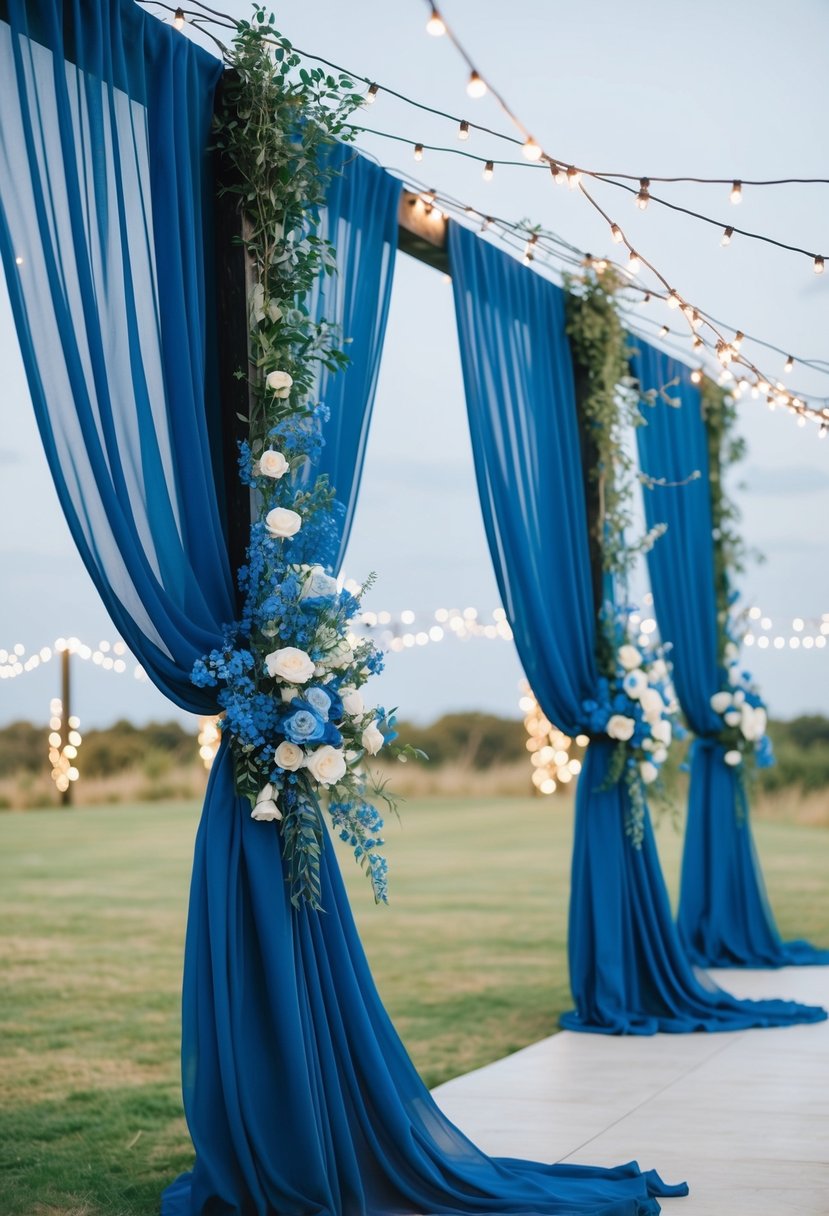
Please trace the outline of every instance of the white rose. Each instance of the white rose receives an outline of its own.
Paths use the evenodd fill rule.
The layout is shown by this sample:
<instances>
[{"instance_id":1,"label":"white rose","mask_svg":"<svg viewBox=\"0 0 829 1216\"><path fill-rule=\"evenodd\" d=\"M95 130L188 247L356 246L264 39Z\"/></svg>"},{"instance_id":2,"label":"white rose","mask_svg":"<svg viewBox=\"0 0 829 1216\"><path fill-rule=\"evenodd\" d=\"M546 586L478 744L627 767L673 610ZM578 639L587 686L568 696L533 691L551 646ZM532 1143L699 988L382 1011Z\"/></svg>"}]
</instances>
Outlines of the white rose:
<instances>
[{"instance_id":1,"label":"white rose","mask_svg":"<svg viewBox=\"0 0 829 1216\"><path fill-rule=\"evenodd\" d=\"M293 377L288 373L281 370L277 370L272 372L267 376L266 381L267 388L271 390L277 398L288 398L293 382Z\"/></svg>"},{"instance_id":2,"label":"white rose","mask_svg":"<svg viewBox=\"0 0 829 1216\"><path fill-rule=\"evenodd\" d=\"M641 666L642 656L639 650L631 644L625 644L620 647L617 656L620 664L626 670L632 670Z\"/></svg>"},{"instance_id":3,"label":"white rose","mask_svg":"<svg viewBox=\"0 0 829 1216\"><path fill-rule=\"evenodd\" d=\"M743 689L737 688L733 694L733 704L736 706L741 706L745 701L745 693Z\"/></svg>"},{"instance_id":4,"label":"white rose","mask_svg":"<svg viewBox=\"0 0 829 1216\"><path fill-rule=\"evenodd\" d=\"M277 748L274 755L274 760L277 765L284 770L295 771L302 767L305 758L305 754L302 748L296 744L285 739Z\"/></svg>"},{"instance_id":5,"label":"white rose","mask_svg":"<svg viewBox=\"0 0 829 1216\"><path fill-rule=\"evenodd\" d=\"M626 741L631 738L635 728L635 722L632 718L619 714L613 714L609 719L606 728L606 732L609 737L621 741Z\"/></svg>"},{"instance_id":6,"label":"white rose","mask_svg":"<svg viewBox=\"0 0 829 1216\"><path fill-rule=\"evenodd\" d=\"M652 724L651 732L654 739L658 742L666 746L670 745L672 737L672 730L671 723L663 718Z\"/></svg>"},{"instance_id":7,"label":"white rose","mask_svg":"<svg viewBox=\"0 0 829 1216\"><path fill-rule=\"evenodd\" d=\"M758 741L765 732L766 722L766 712L761 708L754 708L747 704L743 704L740 716L740 725L742 733L748 741Z\"/></svg>"},{"instance_id":8,"label":"white rose","mask_svg":"<svg viewBox=\"0 0 829 1216\"><path fill-rule=\"evenodd\" d=\"M737 750L730 750L725 753L723 759L726 764L732 767L738 766L742 761L741 753Z\"/></svg>"},{"instance_id":9,"label":"white rose","mask_svg":"<svg viewBox=\"0 0 829 1216\"><path fill-rule=\"evenodd\" d=\"M286 680L293 684L303 684L313 677L315 670L314 664L308 654L299 648L291 647L284 647L268 654L265 659L266 669L271 677Z\"/></svg>"},{"instance_id":10,"label":"white rose","mask_svg":"<svg viewBox=\"0 0 829 1216\"><path fill-rule=\"evenodd\" d=\"M623 681L623 687L628 696L635 700L648 689L648 684L647 677L641 669L635 669L628 672Z\"/></svg>"},{"instance_id":11,"label":"white rose","mask_svg":"<svg viewBox=\"0 0 829 1216\"><path fill-rule=\"evenodd\" d=\"M330 745L325 745L318 748L309 755L306 761L307 768L316 781L325 786L333 785L342 778L346 771L346 761L343 751Z\"/></svg>"},{"instance_id":12,"label":"white rose","mask_svg":"<svg viewBox=\"0 0 829 1216\"><path fill-rule=\"evenodd\" d=\"M374 720L362 733L361 739L362 745L370 755L376 755L384 745L385 738Z\"/></svg>"},{"instance_id":13,"label":"white rose","mask_svg":"<svg viewBox=\"0 0 829 1216\"><path fill-rule=\"evenodd\" d=\"M283 454L272 449L268 449L262 453L259 459L259 473L263 476L275 479L279 479L288 471L289 465L287 460Z\"/></svg>"},{"instance_id":14,"label":"white rose","mask_svg":"<svg viewBox=\"0 0 829 1216\"><path fill-rule=\"evenodd\" d=\"M658 659L652 663L650 671L650 682L657 683L665 681L668 677L668 667L664 660Z\"/></svg>"},{"instance_id":15,"label":"white rose","mask_svg":"<svg viewBox=\"0 0 829 1216\"><path fill-rule=\"evenodd\" d=\"M269 533L274 538L288 538L294 536L300 529L302 525L301 515L291 509L278 507L268 512L265 519L265 523Z\"/></svg>"},{"instance_id":16,"label":"white rose","mask_svg":"<svg viewBox=\"0 0 829 1216\"><path fill-rule=\"evenodd\" d=\"M352 664L354 660L354 655L352 649L345 640L341 640L326 653L323 660L323 666L337 668L346 667Z\"/></svg>"},{"instance_id":17,"label":"white rose","mask_svg":"<svg viewBox=\"0 0 829 1216\"><path fill-rule=\"evenodd\" d=\"M282 819L282 814L277 805L273 786L268 782L257 795L256 803L251 812L251 818L258 821L273 821Z\"/></svg>"},{"instance_id":18,"label":"white rose","mask_svg":"<svg viewBox=\"0 0 829 1216\"><path fill-rule=\"evenodd\" d=\"M744 719L740 710L732 708L725 712L723 718L726 725L731 726L739 725ZM743 707L747 709L751 707Z\"/></svg>"},{"instance_id":19,"label":"white rose","mask_svg":"<svg viewBox=\"0 0 829 1216\"><path fill-rule=\"evenodd\" d=\"M282 703L290 703L294 698L299 696L299 689L292 686L283 686L280 690L280 695Z\"/></svg>"},{"instance_id":20,"label":"white rose","mask_svg":"<svg viewBox=\"0 0 829 1216\"><path fill-rule=\"evenodd\" d=\"M665 746L661 745L653 748L653 759L655 763L660 764L664 763L668 757L668 752Z\"/></svg>"},{"instance_id":21,"label":"white rose","mask_svg":"<svg viewBox=\"0 0 829 1216\"><path fill-rule=\"evenodd\" d=\"M712 695L710 699L711 708L718 714L722 714L729 709L732 703L732 694L726 691L721 691Z\"/></svg>"},{"instance_id":22,"label":"white rose","mask_svg":"<svg viewBox=\"0 0 829 1216\"><path fill-rule=\"evenodd\" d=\"M334 598L338 592L338 586L336 578L328 575L322 566L317 566L312 568L303 586L300 598Z\"/></svg>"},{"instance_id":23,"label":"white rose","mask_svg":"<svg viewBox=\"0 0 829 1216\"><path fill-rule=\"evenodd\" d=\"M639 770L642 781L646 784L651 784L658 778L658 770L655 764L648 761L642 761L639 766Z\"/></svg>"},{"instance_id":24,"label":"white rose","mask_svg":"<svg viewBox=\"0 0 829 1216\"><path fill-rule=\"evenodd\" d=\"M345 713L352 717L360 717L365 711L364 699L361 692L355 688L348 686L341 689L340 693Z\"/></svg>"},{"instance_id":25,"label":"white rose","mask_svg":"<svg viewBox=\"0 0 829 1216\"><path fill-rule=\"evenodd\" d=\"M726 660L734 662L739 656L739 647L733 642L728 642L725 647L724 653Z\"/></svg>"},{"instance_id":26,"label":"white rose","mask_svg":"<svg viewBox=\"0 0 829 1216\"><path fill-rule=\"evenodd\" d=\"M728 671L728 682L733 686L739 685L741 681L741 674L738 665L732 665Z\"/></svg>"},{"instance_id":27,"label":"white rose","mask_svg":"<svg viewBox=\"0 0 829 1216\"><path fill-rule=\"evenodd\" d=\"M639 700L644 716L648 718L661 715L665 707L665 704L659 692L655 689L647 687L640 694Z\"/></svg>"}]
</instances>

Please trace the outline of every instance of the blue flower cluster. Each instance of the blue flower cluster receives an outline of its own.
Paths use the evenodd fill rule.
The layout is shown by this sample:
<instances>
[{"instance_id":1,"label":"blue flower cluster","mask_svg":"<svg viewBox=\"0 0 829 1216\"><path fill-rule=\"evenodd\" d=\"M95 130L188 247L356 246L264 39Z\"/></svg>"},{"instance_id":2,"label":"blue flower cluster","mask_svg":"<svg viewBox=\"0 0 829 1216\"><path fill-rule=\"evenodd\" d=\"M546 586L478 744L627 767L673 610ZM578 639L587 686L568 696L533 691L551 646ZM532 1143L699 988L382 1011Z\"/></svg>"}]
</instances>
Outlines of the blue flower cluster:
<instances>
[{"instance_id":1,"label":"blue flower cluster","mask_svg":"<svg viewBox=\"0 0 829 1216\"><path fill-rule=\"evenodd\" d=\"M367 869L376 900L380 902L388 902L388 867L387 858L375 851L385 843L382 837L384 822L375 805L363 800L352 802L333 802L328 806L332 822L342 841L351 847L358 862Z\"/></svg>"}]
</instances>

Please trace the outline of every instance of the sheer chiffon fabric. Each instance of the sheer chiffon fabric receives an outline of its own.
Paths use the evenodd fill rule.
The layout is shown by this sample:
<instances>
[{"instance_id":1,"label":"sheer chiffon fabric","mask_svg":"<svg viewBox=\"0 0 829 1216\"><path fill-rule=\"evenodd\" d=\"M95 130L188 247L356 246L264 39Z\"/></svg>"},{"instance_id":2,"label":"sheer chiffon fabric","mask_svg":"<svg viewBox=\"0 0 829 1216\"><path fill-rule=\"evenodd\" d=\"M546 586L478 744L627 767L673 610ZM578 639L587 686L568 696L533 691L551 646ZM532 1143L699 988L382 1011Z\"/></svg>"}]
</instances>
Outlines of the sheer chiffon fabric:
<instances>
[{"instance_id":1,"label":"sheer chiffon fabric","mask_svg":"<svg viewBox=\"0 0 829 1216\"><path fill-rule=\"evenodd\" d=\"M543 710L552 722L571 735L582 731L582 702L597 695L594 612L581 451L571 356L565 330L564 292L458 224L449 224L449 244L466 396L478 488L496 577L522 665ZM562 1020L568 1029L606 1033L652 1034L658 1031L723 1030L821 1020L824 1011L787 1002L740 1002L693 974L677 936L647 814L645 845L638 851L625 834L630 799L624 782L603 791L610 742L600 738L591 742L578 784L568 940L571 985L576 1009Z\"/></svg>"},{"instance_id":2,"label":"sheer chiffon fabric","mask_svg":"<svg viewBox=\"0 0 829 1216\"><path fill-rule=\"evenodd\" d=\"M700 478L685 485L656 486L644 492L647 524L668 523L668 531L647 556L661 638L672 646L671 657L679 702L697 739L693 754L678 919L679 936L692 962L707 967L778 967L788 965L829 964L829 951L819 950L804 941L782 941L769 903L751 826L750 809L744 786L724 762L725 749L715 742L720 720L711 708L710 697L721 689L724 675L717 662L717 626L707 433L699 393L686 366L638 339L632 369L644 391L663 389L682 404L676 409L657 396L654 407L643 407L648 425L636 429L641 462L646 475L677 484L698 470Z\"/></svg>"},{"instance_id":3,"label":"sheer chiffon fabric","mask_svg":"<svg viewBox=\"0 0 829 1216\"><path fill-rule=\"evenodd\" d=\"M234 597L210 439L216 432L218 401L206 367L217 338L207 302L211 295L209 205L205 151L220 63L127 0L0 0L0 246L28 380L51 471L77 546L113 620L158 687L184 709L215 711L214 695L189 683L193 660L221 642L221 625L233 617ZM277 826L254 823L234 792L230 752L223 744L212 772L196 845L185 961L183 1047L185 1109L197 1152L194 1170L167 1189L161 1210L186 1216L385 1213L588 1213L592 1216L646 1216L659 1210L655 1195L678 1193L632 1164L609 1170L488 1159L439 1113L389 1023L366 965L330 846L323 858L325 913L317 916L295 911L287 900ZM352 272L381 282L366 250L383 248L370 233L393 222L376 202L350 216L367 234ZM383 293L353 312L353 337L376 331ZM348 507L356 494L358 469L351 465L337 490ZM349 400L359 434L370 395L366 388ZM396 190L387 184L383 197L396 214Z\"/></svg>"}]
</instances>

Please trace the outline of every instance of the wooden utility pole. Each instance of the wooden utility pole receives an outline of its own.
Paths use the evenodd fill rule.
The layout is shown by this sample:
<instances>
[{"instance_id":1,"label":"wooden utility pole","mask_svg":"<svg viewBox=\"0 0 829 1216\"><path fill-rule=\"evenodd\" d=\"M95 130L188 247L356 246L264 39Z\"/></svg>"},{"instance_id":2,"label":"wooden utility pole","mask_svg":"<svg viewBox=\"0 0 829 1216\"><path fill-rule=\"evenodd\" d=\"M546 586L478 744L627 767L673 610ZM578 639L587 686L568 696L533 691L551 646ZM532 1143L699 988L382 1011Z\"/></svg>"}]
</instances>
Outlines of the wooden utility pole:
<instances>
[{"instance_id":1,"label":"wooden utility pole","mask_svg":"<svg viewBox=\"0 0 829 1216\"><path fill-rule=\"evenodd\" d=\"M68 644L61 653L61 701L62 707L61 720L62 752L69 742L71 710L71 683L70 650ZM68 781L65 789L61 790L61 804L65 807L71 806L73 781Z\"/></svg>"}]
</instances>

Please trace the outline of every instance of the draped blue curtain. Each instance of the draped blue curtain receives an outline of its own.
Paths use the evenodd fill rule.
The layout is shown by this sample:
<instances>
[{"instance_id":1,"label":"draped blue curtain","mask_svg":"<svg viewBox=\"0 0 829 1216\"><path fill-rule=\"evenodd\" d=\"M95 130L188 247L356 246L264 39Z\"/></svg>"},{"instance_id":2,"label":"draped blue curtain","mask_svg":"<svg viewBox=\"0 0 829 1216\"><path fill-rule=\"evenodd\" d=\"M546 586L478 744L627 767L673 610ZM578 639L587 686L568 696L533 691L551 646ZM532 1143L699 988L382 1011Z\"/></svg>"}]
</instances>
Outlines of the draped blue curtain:
<instances>
[{"instance_id":1,"label":"draped blue curtain","mask_svg":"<svg viewBox=\"0 0 829 1216\"><path fill-rule=\"evenodd\" d=\"M188 682L193 660L221 640L221 625L233 615L233 588L207 440L217 406L204 363L219 336L206 306L210 273L203 251L210 243L204 153L220 64L126 0L4 0L0 13L0 247L29 384L52 474L79 550L117 625L162 691L189 710L215 710L211 695ZM284 879L277 826L252 822L247 802L235 796L230 752L222 745L211 775L196 843L187 934L183 1007L183 1079L186 1115L197 1152L194 1170L167 1189L164 1214L257 1216L358 1213L590 1213L596 1216L650 1216L660 1210L653 1194L678 1193L631 1164L610 1170L488 1159L439 1113L411 1065L374 989L329 844L322 857L324 915L292 908ZM340 476L339 493L348 505L356 489L356 465ZM354 316L355 347L376 325L371 313ZM368 210L358 222L387 230L388 216ZM378 276L361 258L359 272ZM358 395L348 408L365 410Z\"/></svg>"},{"instance_id":2,"label":"draped blue curtain","mask_svg":"<svg viewBox=\"0 0 829 1216\"><path fill-rule=\"evenodd\" d=\"M338 570L342 564L351 531L368 436L391 297L398 231L398 205L403 183L346 145L337 143L325 155L326 162L334 171L317 234L333 243L337 254L337 273L320 277L311 302L312 316L340 326L350 363L345 374L321 370L318 393L330 411L319 472L327 473L334 488L355 486L355 493L339 495L345 510L340 526L340 543L334 564Z\"/></svg>"},{"instance_id":3,"label":"draped blue curtain","mask_svg":"<svg viewBox=\"0 0 829 1216\"><path fill-rule=\"evenodd\" d=\"M523 667L545 714L566 732L584 731L582 702L597 695L597 672L594 658L596 623L591 587L588 529L572 364L566 335L563 291L467 230L452 223L449 244L464 379L478 488L496 577ZM624 832L629 796L624 782L602 789L613 745L602 736L590 742L578 784L568 939L571 987L577 1009L562 1020L569 1029L608 1033L715 1030L823 1019L824 1011L778 1001L742 1002L694 976L677 936L648 818L642 848L634 848Z\"/></svg>"},{"instance_id":4,"label":"draped blue curtain","mask_svg":"<svg viewBox=\"0 0 829 1216\"><path fill-rule=\"evenodd\" d=\"M691 960L702 966L773 967L794 964L829 963L829 954L803 941L783 942L774 920L752 834L748 800L737 772L724 762L725 748L716 740L720 719L710 707L710 697L723 687L724 672L719 665L707 430L699 391L690 380L690 368L640 340L631 366L643 392L665 388L681 407L670 406L658 395L655 406L644 407L647 425L637 429L641 465L646 475L673 483L683 482L697 469L701 478L686 485L657 486L644 492L647 524L668 523L667 535L647 554L656 615L662 639L670 644L677 695L694 736L678 923L679 936Z\"/></svg>"}]
</instances>

